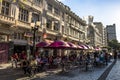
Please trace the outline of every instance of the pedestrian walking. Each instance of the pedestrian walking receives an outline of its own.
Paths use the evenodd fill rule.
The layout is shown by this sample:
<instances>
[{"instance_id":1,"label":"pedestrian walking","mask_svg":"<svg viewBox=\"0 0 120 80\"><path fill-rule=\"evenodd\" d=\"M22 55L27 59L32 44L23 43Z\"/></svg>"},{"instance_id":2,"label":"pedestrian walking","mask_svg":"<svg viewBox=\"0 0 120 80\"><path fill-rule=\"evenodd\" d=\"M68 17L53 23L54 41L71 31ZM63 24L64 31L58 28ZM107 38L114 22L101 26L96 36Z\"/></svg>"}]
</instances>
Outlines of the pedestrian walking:
<instances>
[{"instance_id":1,"label":"pedestrian walking","mask_svg":"<svg viewBox=\"0 0 120 80\"><path fill-rule=\"evenodd\" d=\"M105 64L108 65L108 54L109 53L105 52Z\"/></svg>"},{"instance_id":2,"label":"pedestrian walking","mask_svg":"<svg viewBox=\"0 0 120 80\"><path fill-rule=\"evenodd\" d=\"M18 54L16 53L11 56L12 67L14 67L14 65L17 69L17 63L19 59Z\"/></svg>"}]
</instances>

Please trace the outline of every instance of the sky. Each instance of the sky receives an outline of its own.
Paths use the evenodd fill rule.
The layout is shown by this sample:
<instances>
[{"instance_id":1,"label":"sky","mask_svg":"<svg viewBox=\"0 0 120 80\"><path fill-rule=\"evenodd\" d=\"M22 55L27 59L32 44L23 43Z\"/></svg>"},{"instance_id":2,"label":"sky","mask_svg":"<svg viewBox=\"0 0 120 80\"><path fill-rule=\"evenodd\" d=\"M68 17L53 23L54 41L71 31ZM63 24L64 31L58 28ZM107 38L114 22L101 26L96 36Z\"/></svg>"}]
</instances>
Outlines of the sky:
<instances>
[{"instance_id":1,"label":"sky","mask_svg":"<svg viewBox=\"0 0 120 80\"><path fill-rule=\"evenodd\" d=\"M94 22L102 22L105 27L107 26L105 25L113 25L115 22L116 26L116 29L117 39L120 43L120 0L58 0L64 3L66 5L70 7L72 11L82 18L84 17L88 17L86 16L90 15L94 16Z\"/></svg>"}]
</instances>

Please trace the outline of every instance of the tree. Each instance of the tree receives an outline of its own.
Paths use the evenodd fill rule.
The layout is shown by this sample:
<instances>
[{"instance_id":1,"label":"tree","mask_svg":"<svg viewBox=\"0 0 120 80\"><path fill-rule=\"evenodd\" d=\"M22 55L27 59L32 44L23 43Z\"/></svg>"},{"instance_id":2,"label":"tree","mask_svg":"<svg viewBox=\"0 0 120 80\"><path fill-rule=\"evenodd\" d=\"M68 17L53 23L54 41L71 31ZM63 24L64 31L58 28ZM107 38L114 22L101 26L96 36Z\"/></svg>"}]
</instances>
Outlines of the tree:
<instances>
[{"instance_id":1,"label":"tree","mask_svg":"<svg viewBox=\"0 0 120 80\"><path fill-rule=\"evenodd\" d=\"M113 49L119 49L120 47L120 42L119 44L117 40L112 40L108 42L108 46L112 48Z\"/></svg>"}]
</instances>

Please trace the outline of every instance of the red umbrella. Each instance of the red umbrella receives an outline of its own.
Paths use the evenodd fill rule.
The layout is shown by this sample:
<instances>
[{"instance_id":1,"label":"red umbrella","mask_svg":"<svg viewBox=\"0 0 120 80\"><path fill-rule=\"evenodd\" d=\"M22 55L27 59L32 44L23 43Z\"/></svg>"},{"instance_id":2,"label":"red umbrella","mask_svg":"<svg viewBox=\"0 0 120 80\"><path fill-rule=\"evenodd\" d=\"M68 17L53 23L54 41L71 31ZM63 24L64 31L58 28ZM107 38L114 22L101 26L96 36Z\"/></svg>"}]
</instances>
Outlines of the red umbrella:
<instances>
[{"instance_id":1,"label":"red umbrella","mask_svg":"<svg viewBox=\"0 0 120 80\"><path fill-rule=\"evenodd\" d=\"M60 40L59 41L55 41L48 46L46 47L51 48L55 48L59 49L63 48L67 48L71 47L67 44L68 43Z\"/></svg>"},{"instance_id":2,"label":"red umbrella","mask_svg":"<svg viewBox=\"0 0 120 80\"><path fill-rule=\"evenodd\" d=\"M36 43L36 47L46 47L51 43L45 42L41 42L37 44Z\"/></svg>"},{"instance_id":3,"label":"red umbrella","mask_svg":"<svg viewBox=\"0 0 120 80\"><path fill-rule=\"evenodd\" d=\"M77 49L78 47L78 46L70 42L67 42L67 44L71 47L69 48Z\"/></svg>"},{"instance_id":4,"label":"red umbrella","mask_svg":"<svg viewBox=\"0 0 120 80\"><path fill-rule=\"evenodd\" d=\"M95 48L96 51L100 51L102 49L98 47Z\"/></svg>"},{"instance_id":5,"label":"red umbrella","mask_svg":"<svg viewBox=\"0 0 120 80\"><path fill-rule=\"evenodd\" d=\"M77 45L77 48L80 49L85 49L81 46Z\"/></svg>"},{"instance_id":6,"label":"red umbrella","mask_svg":"<svg viewBox=\"0 0 120 80\"><path fill-rule=\"evenodd\" d=\"M82 44L82 45L79 46L86 50L87 48L88 50L88 47Z\"/></svg>"}]
</instances>

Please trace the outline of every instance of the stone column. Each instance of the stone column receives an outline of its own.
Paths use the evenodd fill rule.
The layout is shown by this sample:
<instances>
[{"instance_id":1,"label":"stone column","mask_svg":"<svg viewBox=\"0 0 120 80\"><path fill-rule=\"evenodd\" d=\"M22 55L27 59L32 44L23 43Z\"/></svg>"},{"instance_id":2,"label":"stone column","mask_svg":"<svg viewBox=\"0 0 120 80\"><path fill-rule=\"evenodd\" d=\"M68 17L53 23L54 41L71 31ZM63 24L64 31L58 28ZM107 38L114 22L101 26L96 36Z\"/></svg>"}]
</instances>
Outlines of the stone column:
<instances>
[{"instance_id":1,"label":"stone column","mask_svg":"<svg viewBox=\"0 0 120 80\"><path fill-rule=\"evenodd\" d=\"M51 30L54 30L54 21L52 21L52 23L51 28L52 26Z\"/></svg>"},{"instance_id":2,"label":"stone column","mask_svg":"<svg viewBox=\"0 0 120 80\"><path fill-rule=\"evenodd\" d=\"M19 8L16 4L15 9L15 20L18 20L19 18Z\"/></svg>"},{"instance_id":3,"label":"stone column","mask_svg":"<svg viewBox=\"0 0 120 80\"><path fill-rule=\"evenodd\" d=\"M28 23L31 23L32 16L32 12L29 12L28 17Z\"/></svg>"},{"instance_id":4,"label":"stone column","mask_svg":"<svg viewBox=\"0 0 120 80\"><path fill-rule=\"evenodd\" d=\"M1 14L2 6L2 2L0 2L0 12Z\"/></svg>"}]
</instances>

